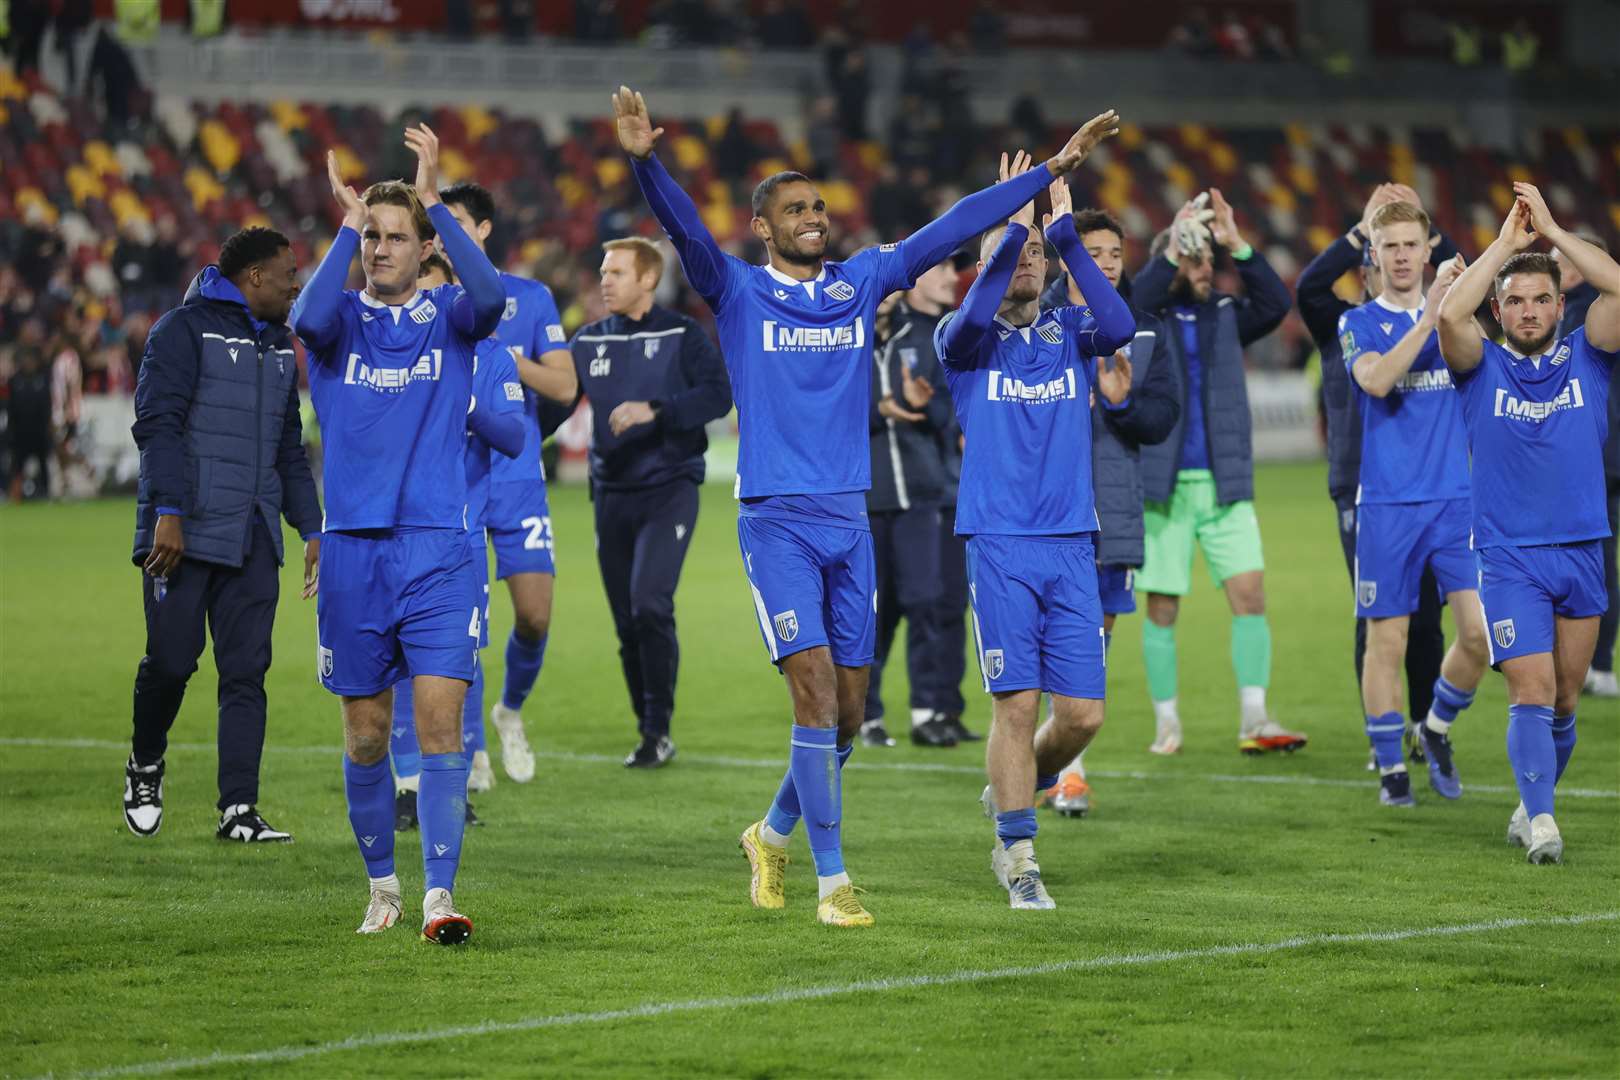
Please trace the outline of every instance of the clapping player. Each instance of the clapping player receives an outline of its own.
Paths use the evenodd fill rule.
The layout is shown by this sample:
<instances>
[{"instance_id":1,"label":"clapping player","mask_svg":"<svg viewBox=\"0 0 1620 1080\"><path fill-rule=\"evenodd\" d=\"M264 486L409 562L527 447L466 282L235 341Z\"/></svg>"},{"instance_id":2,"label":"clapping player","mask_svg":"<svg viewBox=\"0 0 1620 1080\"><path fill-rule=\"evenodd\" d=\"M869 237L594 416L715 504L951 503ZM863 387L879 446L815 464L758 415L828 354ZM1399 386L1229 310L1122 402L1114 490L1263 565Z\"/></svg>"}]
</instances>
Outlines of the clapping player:
<instances>
[{"instance_id":1,"label":"clapping player","mask_svg":"<svg viewBox=\"0 0 1620 1080\"><path fill-rule=\"evenodd\" d=\"M466 527L467 485L464 456L476 344L495 329L506 303L498 272L440 201L437 189L438 138L425 125L407 130L405 140L419 160L414 184L380 181L358 196L344 183L329 153L329 180L344 219L337 236L291 312L294 329L308 348L311 395L322 427L327 508L318 609L318 651L321 683L342 699L345 740L344 774L350 820L370 879L370 901L360 933L381 932L399 919L401 899L393 858L394 804L388 761L392 685L412 677L418 736L423 754L419 806L425 878L423 935L445 945L467 940L473 924L453 906L452 893L461 847L468 766L461 749L462 708L474 671L482 608ZM437 233L463 284L422 292L417 288L418 266L431 251ZM357 249L367 281L361 292L343 289Z\"/></svg>"},{"instance_id":2,"label":"clapping player","mask_svg":"<svg viewBox=\"0 0 1620 1080\"><path fill-rule=\"evenodd\" d=\"M1607 601L1600 541L1610 533L1604 505L1603 451L1611 380L1620 344L1620 266L1606 253L1559 227L1535 186L1517 181L1514 202L1495 241L1457 279L1440 304L1440 349L1460 391L1472 458L1473 538L1491 662L1506 676L1509 701L1507 748L1521 802L1509 821L1508 839L1527 848L1529 862L1560 862L1564 843L1554 817L1554 791L1576 743L1576 707ZM1562 309L1559 264L1550 255L1526 250L1539 238L1547 240L1600 291L1582 326L1559 340L1557 330ZM1486 340L1472 318L1487 294L1507 344Z\"/></svg>"},{"instance_id":3,"label":"clapping player","mask_svg":"<svg viewBox=\"0 0 1620 1080\"><path fill-rule=\"evenodd\" d=\"M968 538L968 570L978 654L985 688L994 698L983 805L996 824L991 867L1014 909L1053 909L1034 854L1035 794L1056 785L1058 772L1084 749L1104 722L1105 636L1095 560L1098 523L1092 484L1092 399L1101 396L1104 410L1124 407L1131 389L1131 361L1113 353L1132 340L1136 325L1130 309L1084 249L1075 228L1066 181L1050 184L1052 211L1043 237L1033 233L1033 202L1015 212L1004 229L989 230L980 241L980 271L961 308L936 329L936 345L966 442L955 530ZM1038 303L1046 272L1045 240L1051 240L1089 304L1041 311ZM1036 730L1041 691L1052 694L1054 715ZM1004 178L1029 168L1022 152L1001 164Z\"/></svg>"}]
</instances>

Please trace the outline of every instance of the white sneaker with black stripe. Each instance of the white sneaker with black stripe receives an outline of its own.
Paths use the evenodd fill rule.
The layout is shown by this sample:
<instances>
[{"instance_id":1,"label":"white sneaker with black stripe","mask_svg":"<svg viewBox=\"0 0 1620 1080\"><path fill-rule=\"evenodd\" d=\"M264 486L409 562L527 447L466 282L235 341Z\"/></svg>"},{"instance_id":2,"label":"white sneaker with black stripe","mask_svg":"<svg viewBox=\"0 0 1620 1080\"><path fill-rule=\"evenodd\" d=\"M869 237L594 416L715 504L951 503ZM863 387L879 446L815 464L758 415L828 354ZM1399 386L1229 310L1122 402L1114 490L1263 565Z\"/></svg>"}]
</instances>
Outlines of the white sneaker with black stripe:
<instances>
[{"instance_id":1,"label":"white sneaker with black stripe","mask_svg":"<svg viewBox=\"0 0 1620 1080\"><path fill-rule=\"evenodd\" d=\"M131 832L138 836L148 837L157 834L161 828L163 815L163 789L165 765L162 760L150 766L138 766L132 755L126 763L126 785L124 795L124 817Z\"/></svg>"},{"instance_id":2,"label":"white sneaker with black stripe","mask_svg":"<svg viewBox=\"0 0 1620 1080\"><path fill-rule=\"evenodd\" d=\"M254 806L247 804L235 804L224 809L216 834L218 839L249 843L274 842L291 842L293 838L289 833L274 829L257 811Z\"/></svg>"}]
</instances>

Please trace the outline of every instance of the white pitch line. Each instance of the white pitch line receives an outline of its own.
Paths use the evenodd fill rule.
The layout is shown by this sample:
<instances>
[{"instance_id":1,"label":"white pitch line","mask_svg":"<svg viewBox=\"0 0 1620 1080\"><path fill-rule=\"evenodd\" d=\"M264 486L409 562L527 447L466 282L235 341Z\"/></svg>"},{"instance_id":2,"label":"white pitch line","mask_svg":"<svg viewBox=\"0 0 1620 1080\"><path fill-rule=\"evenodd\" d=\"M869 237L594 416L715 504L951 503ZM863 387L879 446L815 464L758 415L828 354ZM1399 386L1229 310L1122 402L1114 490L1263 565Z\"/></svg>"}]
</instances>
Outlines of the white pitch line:
<instances>
[{"instance_id":1,"label":"white pitch line","mask_svg":"<svg viewBox=\"0 0 1620 1080\"><path fill-rule=\"evenodd\" d=\"M1466 924L1401 930L1295 936L1272 942L1250 942L1190 949L1114 954L1026 966L865 980L842 984L783 989L755 995L646 1003L621 1009L559 1014L409 1032L385 1032L308 1045L291 1045L247 1052L218 1052L204 1056L114 1066L75 1075L90 1078L164 1074L188 1069L284 1063L337 1052L639 1019L710 1011L777 1005L842 996L955 985L1013 978L1043 977L1069 973L1272 953L1322 946L1389 943L1532 927L1571 926L1620 920L1620 911L1545 918L1507 918Z\"/></svg>"},{"instance_id":2,"label":"white pitch line","mask_svg":"<svg viewBox=\"0 0 1620 1080\"><path fill-rule=\"evenodd\" d=\"M1305 786L1369 790L1369 781L1300 775L1254 774L1153 773L1131 770L1089 769L1086 775L1106 779L1151 782L1189 782ZM80 738L52 738L0 737L0 747L58 749L87 749L128 751L128 742ZM983 776L983 767L919 762L877 762L857 759L849 764L850 769ZM785 769L784 761L682 753L680 760L693 764L734 768ZM536 759L593 764L623 764L620 756L562 751L535 751ZM336 744L329 746L265 746L265 752L306 755L339 755L343 749ZM1558 797L1620 800L1620 790L1562 787L1557 790ZM1506 785L1466 784L1466 792L1499 795L1517 795L1517 789ZM215 752L218 748L213 743L172 742L168 749L184 752Z\"/></svg>"}]
</instances>

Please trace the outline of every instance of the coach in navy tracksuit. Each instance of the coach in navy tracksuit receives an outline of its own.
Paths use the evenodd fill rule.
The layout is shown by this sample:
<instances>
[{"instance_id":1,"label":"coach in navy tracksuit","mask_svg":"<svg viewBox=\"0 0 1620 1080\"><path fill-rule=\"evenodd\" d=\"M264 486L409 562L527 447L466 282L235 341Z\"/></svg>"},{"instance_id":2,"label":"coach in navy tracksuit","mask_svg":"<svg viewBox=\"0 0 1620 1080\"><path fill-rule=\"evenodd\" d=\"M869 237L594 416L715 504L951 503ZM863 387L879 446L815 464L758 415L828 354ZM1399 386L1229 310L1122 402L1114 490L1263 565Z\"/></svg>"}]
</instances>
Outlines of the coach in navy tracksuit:
<instances>
[{"instance_id":1,"label":"coach in navy tracksuit","mask_svg":"<svg viewBox=\"0 0 1620 1080\"><path fill-rule=\"evenodd\" d=\"M920 300L931 288L954 300L955 273L948 261L923 273L913 289L880 305L879 348L874 350L869 435L872 483L866 499L874 549L877 598L877 630L861 735L865 745L887 746L895 744L883 723L882 677L900 619L907 622L906 656L909 690L911 741L916 745L950 747L959 743L959 688L947 684L949 667L941 663L943 586L939 537L947 479L939 448L940 434L951 426L955 414L931 336L948 305L927 305Z\"/></svg>"},{"instance_id":2,"label":"coach in navy tracksuit","mask_svg":"<svg viewBox=\"0 0 1620 1080\"><path fill-rule=\"evenodd\" d=\"M1298 308L1320 354L1323 406L1326 420L1329 494L1336 507L1342 550L1353 585L1356 541L1357 503L1362 447L1361 411L1344 359L1338 335L1339 316L1357 305L1338 298L1332 285L1346 272L1361 269L1365 296L1376 296L1380 289L1371 256L1368 224L1374 211L1388 201L1417 198L1414 191L1381 184L1366 207L1362 221L1315 258L1301 273L1296 283ZM1427 717L1445 648L1441 622L1442 604L1431 570L1425 569L1420 587L1419 608L1411 618L1405 662L1411 717ZM1430 263L1436 267L1455 256L1458 250L1441 233L1433 233ZM1366 646L1366 620L1356 618L1354 662L1359 689Z\"/></svg>"},{"instance_id":3,"label":"coach in navy tracksuit","mask_svg":"<svg viewBox=\"0 0 1620 1080\"><path fill-rule=\"evenodd\" d=\"M205 627L212 634L218 675L219 838L246 842L288 840L290 836L269 826L256 809L266 719L265 676L271 661L271 640L283 550L280 514L305 538L305 596L313 595L323 516L302 442L297 366L286 318L298 291L294 255L285 236L268 229L250 228L233 235L222 247L218 266L206 267L189 287L182 306L160 318L148 336L135 394L134 438L141 453L133 561L141 567L148 642L135 679L132 754L126 769L125 816L131 831L147 837L160 829L166 738L205 643Z\"/></svg>"},{"instance_id":4,"label":"coach in navy tracksuit","mask_svg":"<svg viewBox=\"0 0 1620 1080\"><path fill-rule=\"evenodd\" d=\"M598 559L620 646L620 658L642 741L624 761L628 767L659 767L676 752L669 735L679 654L674 615L674 593L696 523L707 442L705 424L729 413L732 405L727 373L717 348L694 320L652 304L664 261L656 244L642 238L607 241L601 270L603 299L611 316L580 328L570 345L582 393L591 401L594 416L590 454Z\"/></svg>"}]
</instances>

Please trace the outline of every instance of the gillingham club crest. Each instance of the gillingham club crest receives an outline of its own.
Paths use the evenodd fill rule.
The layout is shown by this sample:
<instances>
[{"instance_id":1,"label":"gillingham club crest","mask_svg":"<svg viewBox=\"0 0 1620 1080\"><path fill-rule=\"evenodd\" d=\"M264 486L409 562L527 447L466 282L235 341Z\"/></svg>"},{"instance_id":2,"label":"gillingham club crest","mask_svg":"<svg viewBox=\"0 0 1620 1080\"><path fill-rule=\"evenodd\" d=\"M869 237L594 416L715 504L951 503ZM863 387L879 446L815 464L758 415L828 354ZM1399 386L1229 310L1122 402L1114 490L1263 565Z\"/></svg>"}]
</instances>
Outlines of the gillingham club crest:
<instances>
[{"instance_id":1,"label":"gillingham club crest","mask_svg":"<svg viewBox=\"0 0 1620 1080\"><path fill-rule=\"evenodd\" d=\"M328 679L333 675L333 654L331 649L318 645L318 667L321 677Z\"/></svg>"},{"instance_id":2,"label":"gillingham club crest","mask_svg":"<svg viewBox=\"0 0 1620 1080\"><path fill-rule=\"evenodd\" d=\"M773 622L776 635L779 640L785 643L794 641L799 631L799 624L796 614L796 610L789 610L778 614L773 617Z\"/></svg>"},{"instance_id":3,"label":"gillingham club crest","mask_svg":"<svg viewBox=\"0 0 1620 1080\"><path fill-rule=\"evenodd\" d=\"M1513 618L1496 621L1492 625L1492 633L1493 639L1498 648L1505 649L1511 648L1516 640L1516 633Z\"/></svg>"},{"instance_id":4,"label":"gillingham club crest","mask_svg":"<svg viewBox=\"0 0 1620 1080\"><path fill-rule=\"evenodd\" d=\"M1374 604L1377 593L1377 581L1358 581L1358 600L1361 607L1370 607Z\"/></svg>"},{"instance_id":5,"label":"gillingham club crest","mask_svg":"<svg viewBox=\"0 0 1620 1080\"><path fill-rule=\"evenodd\" d=\"M985 652L984 661L986 676L989 680L994 680L1000 677L1004 670L1004 658L1003 651L999 649L992 649Z\"/></svg>"}]
</instances>

